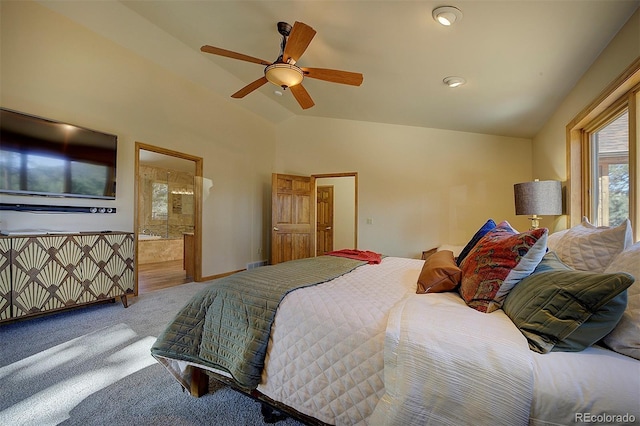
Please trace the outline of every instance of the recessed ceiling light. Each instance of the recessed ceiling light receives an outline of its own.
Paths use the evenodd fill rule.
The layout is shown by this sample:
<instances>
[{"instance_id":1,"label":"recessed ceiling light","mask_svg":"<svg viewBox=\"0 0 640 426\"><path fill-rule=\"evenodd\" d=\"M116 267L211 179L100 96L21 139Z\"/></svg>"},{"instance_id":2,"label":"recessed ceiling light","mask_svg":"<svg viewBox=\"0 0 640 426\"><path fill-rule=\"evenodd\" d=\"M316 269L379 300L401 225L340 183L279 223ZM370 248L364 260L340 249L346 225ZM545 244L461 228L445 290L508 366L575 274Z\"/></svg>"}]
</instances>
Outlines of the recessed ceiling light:
<instances>
[{"instance_id":1,"label":"recessed ceiling light","mask_svg":"<svg viewBox=\"0 0 640 426\"><path fill-rule=\"evenodd\" d=\"M444 83L451 88L455 88L465 84L466 82L465 78L454 76L448 76L450 77L445 77L443 80Z\"/></svg>"},{"instance_id":2,"label":"recessed ceiling light","mask_svg":"<svg viewBox=\"0 0 640 426\"><path fill-rule=\"evenodd\" d=\"M444 26L450 26L457 22L461 20L463 16L461 11L455 7L449 6L442 6L444 7L439 7L433 10L432 15L434 19L439 23Z\"/></svg>"}]
</instances>

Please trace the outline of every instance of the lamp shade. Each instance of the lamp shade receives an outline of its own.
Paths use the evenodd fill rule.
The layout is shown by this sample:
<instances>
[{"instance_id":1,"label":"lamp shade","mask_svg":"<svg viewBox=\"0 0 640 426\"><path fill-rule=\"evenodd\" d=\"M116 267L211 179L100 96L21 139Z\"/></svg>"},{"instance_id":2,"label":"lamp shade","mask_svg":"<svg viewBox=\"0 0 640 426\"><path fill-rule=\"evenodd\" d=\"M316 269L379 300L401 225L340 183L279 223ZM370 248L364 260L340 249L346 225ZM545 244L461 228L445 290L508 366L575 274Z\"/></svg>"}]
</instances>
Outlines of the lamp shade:
<instances>
[{"instance_id":1,"label":"lamp shade","mask_svg":"<svg viewBox=\"0 0 640 426\"><path fill-rule=\"evenodd\" d=\"M536 181L520 183L514 185L515 204L516 215L562 215L562 199L561 182L552 180L542 181Z\"/></svg>"}]
</instances>

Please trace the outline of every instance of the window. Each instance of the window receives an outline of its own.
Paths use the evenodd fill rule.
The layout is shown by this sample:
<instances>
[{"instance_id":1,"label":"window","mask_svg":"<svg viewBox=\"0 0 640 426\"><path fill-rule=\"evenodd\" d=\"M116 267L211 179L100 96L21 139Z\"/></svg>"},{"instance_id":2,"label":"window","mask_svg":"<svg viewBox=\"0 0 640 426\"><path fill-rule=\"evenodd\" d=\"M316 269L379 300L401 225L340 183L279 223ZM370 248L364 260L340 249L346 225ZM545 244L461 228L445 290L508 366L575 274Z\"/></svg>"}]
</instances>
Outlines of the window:
<instances>
[{"instance_id":1,"label":"window","mask_svg":"<svg viewBox=\"0 0 640 426\"><path fill-rule=\"evenodd\" d=\"M168 183L158 182L152 182L152 220L167 220L168 216Z\"/></svg>"},{"instance_id":2,"label":"window","mask_svg":"<svg viewBox=\"0 0 640 426\"><path fill-rule=\"evenodd\" d=\"M626 107L623 112L592 132L588 132L590 159L588 166L592 177L589 190L591 194L591 222L600 226L617 226L629 217L629 185L630 181L629 168L629 113Z\"/></svg>"},{"instance_id":3,"label":"window","mask_svg":"<svg viewBox=\"0 0 640 426\"><path fill-rule=\"evenodd\" d=\"M638 59L605 90L594 102L589 105L567 125L568 173L566 198L569 220L567 227L578 224L584 215L594 224L600 226L616 226L629 217L634 233L634 241L640 240L640 169L640 153L638 147L640 136L640 59Z\"/></svg>"}]
</instances>

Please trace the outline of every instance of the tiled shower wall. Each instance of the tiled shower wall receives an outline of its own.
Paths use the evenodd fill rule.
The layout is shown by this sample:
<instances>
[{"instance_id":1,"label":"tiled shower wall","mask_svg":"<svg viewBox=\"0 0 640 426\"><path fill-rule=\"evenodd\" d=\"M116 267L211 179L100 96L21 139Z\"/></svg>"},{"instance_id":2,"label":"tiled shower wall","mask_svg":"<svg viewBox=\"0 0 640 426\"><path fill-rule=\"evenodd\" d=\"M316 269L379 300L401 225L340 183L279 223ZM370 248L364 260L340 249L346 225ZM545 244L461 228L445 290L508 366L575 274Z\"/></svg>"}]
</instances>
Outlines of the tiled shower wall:
<instances>
[{"instance_id":1,"label":"tiled shower wall","mask_svg":"<svg viewBox=\"0 0 640 426\"><path fill-rule=\"evenodd\" d=\"M181 239L184 232L194 232L194 203L193 199L194 181L194 174L161 168L141 165L139 168L140 190L138 202L139 216L138 229L139 233L158 235L164 238L173 239L177 238ZM166 184L168 188L168 199L166 216L160 216L154 211L153 184Z\"/></svg>"}]
</instances>

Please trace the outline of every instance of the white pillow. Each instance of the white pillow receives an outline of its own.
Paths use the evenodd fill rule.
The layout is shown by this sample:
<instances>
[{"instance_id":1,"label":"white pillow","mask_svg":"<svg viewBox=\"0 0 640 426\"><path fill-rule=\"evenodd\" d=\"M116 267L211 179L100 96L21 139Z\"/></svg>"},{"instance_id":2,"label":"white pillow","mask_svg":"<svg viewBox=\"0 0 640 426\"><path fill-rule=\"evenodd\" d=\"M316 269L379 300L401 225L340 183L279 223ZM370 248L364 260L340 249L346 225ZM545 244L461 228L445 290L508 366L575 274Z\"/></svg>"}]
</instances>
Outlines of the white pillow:
<instances>
[{"instance_id":1,"label":"white pillow","mask_svg":"<svg viewBox=\"0 0 640 426\"><path fill-rule=\"evenodd\" d=\"M547 244L549 251L557 251L556 249L558 244L562 238L568 232L568 228L564 230L558 231L548 235L547 242Z\"/></svg>"},{"instance_id":2,"label":"white pillow","mask_svg":"<svg viewBox=\"0 0 640 426\"><path fill-rule=\"evenodd\" d=\"M630 221L627 219L617 227L594 227L585 216L581 223L569 229L554 246L555 250L562 261L577 270L597 272L603 272L612 261L614 257L633 244Z\"/></svg>"},{"instance_id":3,"label":"white pillow","mask_svg":"<svg viewBox=\"0 0 640 426\"><path fill-rule=\"evenodd\" d=\"M616 256L610 265L605 270L606 273L615 272L627 272L634 276L636 280L627 290L628 298L627 306L620 321L611 333L604 338L604 343L617 352L640 360L640 241Z\"/></svg>"}]
</instances>

